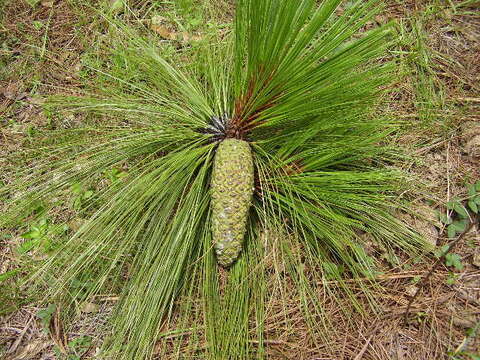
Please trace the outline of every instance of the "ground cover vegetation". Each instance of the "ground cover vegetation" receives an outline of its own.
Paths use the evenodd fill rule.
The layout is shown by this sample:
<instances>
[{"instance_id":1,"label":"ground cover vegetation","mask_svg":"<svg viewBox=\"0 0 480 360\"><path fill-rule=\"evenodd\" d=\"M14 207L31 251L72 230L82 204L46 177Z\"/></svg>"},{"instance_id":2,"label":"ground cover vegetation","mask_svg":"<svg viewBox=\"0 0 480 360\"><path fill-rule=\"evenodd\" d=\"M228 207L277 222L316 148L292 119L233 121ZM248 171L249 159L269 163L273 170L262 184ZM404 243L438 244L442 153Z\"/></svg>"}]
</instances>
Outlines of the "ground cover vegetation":
<instances>
[{"instance_id":1,"label":"ground cover vegetation","mask_svg":"<svg viewBox=\"0 0 480 360\"><path fill-rule=\"evenodd\" d=\"M478 355L478 239L475 222L478 211L479 178L478 75L479 26L478 5L474 1L425 3L313 1L286 2L242 0L234 4L218 1L80 3L73 1L4 3L2 11L2 104L1 273L2 353L9 358L114 358L123 359L172 358L246 359L255 358L475 359ZM212 221L221 221L210 205L212 175L218 147L226 138L248 145L253 163L253 194L239 206L248 208L244 234L234 240L244 248L219 266L222 246L212 236ZM219 188L243 181L238 171L228 174Z\"/></svg>"}]
</instances>

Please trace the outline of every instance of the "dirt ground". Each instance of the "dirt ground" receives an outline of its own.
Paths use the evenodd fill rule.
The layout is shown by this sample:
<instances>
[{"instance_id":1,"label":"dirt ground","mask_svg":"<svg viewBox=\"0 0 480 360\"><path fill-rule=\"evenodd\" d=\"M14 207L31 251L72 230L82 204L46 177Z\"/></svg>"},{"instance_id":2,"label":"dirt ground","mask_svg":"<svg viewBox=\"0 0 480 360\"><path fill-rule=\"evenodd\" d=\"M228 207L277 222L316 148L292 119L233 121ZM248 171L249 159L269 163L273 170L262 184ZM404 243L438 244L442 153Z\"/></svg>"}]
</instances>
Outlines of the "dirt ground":
<instances>
[{"instance_id":1,"label":"dirt ground","mask_svg":"<svg viewBox=\"0 0 480 360\"><path fill-rule=\"evenodd\" d=\"M420 217L406 216L406 220L438 247L449 243L445 227L438 219L436 211L446 212L445 204L454 197L464 197L467 192L465 184L480 180L480 3L473 1L401 1L389 0L385 9L375 20L379 24L392 20L396 22L400 34L391 56L399 56L402 74L391 95L390 105L385 110L403 122L403 129L393 140L405 147L413 159L405 163L405 170L415 176L421 190L411 202ZM442 262L422 286L422 280L435 263L435 257L428 263L385 263L384 274L379 277L381 287L376 294L381 309L378 313L368 310L363 314L339 312L338 304L325 300L324 311L335 324L335 329L326 341L318 342L303 323L298 300L293 293L289 318L297 319L295 331L275 319L265 326L269 359L395 360L480 359L480 229L473 227L454 250L461 257L462 269L453 269ZM52 126L50 120L37 101L39 95L72 92L82 88L87 74L82 67L82 56L95 47L95 32L98 24L91 20L92 8L77 1L57 0L46 1L4 0L0 33L0 165L3 155L21 147L24 133L32 129ZM91 340L78 358L93 359L109 314L116 298L108 299L98 307L84 310L74 328L64 334L60 323L54 324L50 335L46 333L38 314L39 308L22 300L20 295L6 290L0 300L11 306L12 311L0 318L0 356L10 360L33 359L78 359L56 354L53 348L64 340L88 336ZM16 260L7 233L0 236L0 275L16 269ZM405 316L409 300L418 290L419 294L411 306L411 312ZM360 293L357 283L351 282L351 291ZM5 176L0 169L0 180Z\"/></svg>"}]
</instances>

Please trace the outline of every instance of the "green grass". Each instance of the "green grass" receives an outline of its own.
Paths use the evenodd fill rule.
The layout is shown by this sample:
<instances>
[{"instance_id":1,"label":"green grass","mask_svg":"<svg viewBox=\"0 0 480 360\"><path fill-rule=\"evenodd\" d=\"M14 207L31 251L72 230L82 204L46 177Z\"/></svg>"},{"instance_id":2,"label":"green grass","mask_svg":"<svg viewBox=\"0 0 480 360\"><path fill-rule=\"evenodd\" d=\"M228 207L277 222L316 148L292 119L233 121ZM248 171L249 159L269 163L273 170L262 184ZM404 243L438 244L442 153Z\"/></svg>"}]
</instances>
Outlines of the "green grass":
<instances>
[{"instance_id":1,"label":"green grass","mask_svg":"<svg viewBox=\"0 0 480 360\"><path fill-rule=\"evenodd\" d=\"M412 94L415 110L409 114L409 119L416 119L409 124L417 131L421 129L426 138L434 136L434 141L450 136L459 126L459 117L463 117L466 111L465 106L458 102L452 95L468 96L464 89L464 66L449 51L448 44L443 45L439 43L446 32L454 32L455 36L447 35L451 40L453 49L461 43L462 36L470 31L463 24L454 21L462 16L467 16L471 14L471 6L475 6L474 2L442 2L436 1L420 6L415 10L410 10L402 20L398 22L398 43L399 51L395 53L402 59L401 63L406 81Z\"/></svg>"}]
</instances>

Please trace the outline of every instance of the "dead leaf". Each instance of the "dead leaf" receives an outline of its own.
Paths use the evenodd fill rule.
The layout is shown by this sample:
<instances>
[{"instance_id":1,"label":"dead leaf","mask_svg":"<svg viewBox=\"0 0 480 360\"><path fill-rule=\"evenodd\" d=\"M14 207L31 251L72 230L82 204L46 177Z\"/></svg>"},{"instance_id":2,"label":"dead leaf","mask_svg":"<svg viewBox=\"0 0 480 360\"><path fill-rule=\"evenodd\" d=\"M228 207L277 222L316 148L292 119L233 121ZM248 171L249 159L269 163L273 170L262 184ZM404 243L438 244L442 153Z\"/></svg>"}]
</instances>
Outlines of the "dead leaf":
<instances>
[{"instance_id":1,"label":"dead leaf","mask_svg":"<svg viewBox=\"0 0 480 360\"><path fill-rule=\"evenodd\" d=\"M466 329L475 327L476 323L476 322L475 318L471 317L473 318L454 316L453 316L452 320L453 324L459 327L465 328Z\"/></svg>"},{"instance_id":2,"label":"dead leaf","mask_svg":"<svg viewBox=\"0 0 480 360\"><path fill-rule=\"evenodd\" d=\"M158 34L163 38L167 40L171 40L175 41L184 42L198 41L202 39L202 36L198 35L193 35L186 32L176 32L168 28L162 24L165 18L157 16L151 19L150 24L150 29Z\"/></svg>"},{"instance_id":3,"label":"dead leaf","mask_svg":"<svg viewBox=\"0 0 480 360\"><path fill-rule=\"evenodd\" d=\"M85 220L81 218L73 218L68 224L68 225L74 232L78 231L85 222Z\"/></svg>"},{"instance_id":4,"label":"dead leaf","mask_svg":"<svg viewBox=\"0 0 480 360\"><path fill-rule=\"evenodd\" d=\"M474 157L472 158L480 157L480 135L476 135L466 143L465 148L466 151L469 156Z\"/></svg>"},{"instance_id":5,"label":"dead leaf","mask_svg":"<svg viewBox=\"0 0 480 360\"><path fill-rule=\"evenodd\" d=\"M45 99L39 96L33 96L35 97L31 97L28 99L31 104L37 105L41 105L45 103Z\"/></svg>"},{"instance_id":6,"label":"dead leaf","mask_svg":"<svg viewBox=\"0 0 480 360\"><path fill-rule=\"evenodd\" d=\"M398 217L412 227L430 244L432 249L436 246L438 241L439 233L437 229L441 227L441 224L434 209L433 209L426 205L422 204L418 204L415 208L415 216L409 214L403 213L398 213Z\"/></svg>"},{"instance_id":7,"label":"dead leaf","mask_svg":"<svg viewBox=\"0 0 480 360\"><path fill-rule=\"evenodd\" d=\"M377 23L378 24L380 25L386 23L388 19L384 16L380 15L376 15L375 18L374 18Z\"/></svg>"},{"instance_id":8,"label":"dead leaf","mask_svg":"<svg viewBox=\"0 0 480 360\"><path fill-rule=\"evenodd\" d=\"M49 258L49 255L47 254L36 252L35 251L32 255L32 258L37 261L40 261L45 260Z\"/></svg>"},{"instance_id":9,"label":"dead leaf","mask_svg":"<svg viewBox=\"0 0 480 360\"><path fill-rule=\"evenodd\" d=\"M62 353L66 354L68 353L67 348L67 339L63 329L63 325L61 321L60 312L60 308L61 307L57 306L56 310L52 317L50 321L49 328L50 337L57 346Z\"/></svg>"},{"instance_id":10,"label":"dead leaf","mask_svg":"<svg viewBox=\"0 0 480 360\"><path fill-rule=\"evenodd\" d=\"M43 351L43 350L52 345L52 343L48 342L43 339L36 339L31 341L24 347L20 349L21 350L9 359L12 360L29 360L35 358L35 356Z\"/></svg>"},{"instance_id":11,"label":"dead leaf","mask_svg":"<svg viewBox=\"0 0 480 360\"><path fill-rule=\"evenodd\" d=\"M87 302L83 304L80 310L84 313L95 313L98 311L99 307L98 305L93 303Z\"/></svg>"},{"instance_id":12,"label":"dead leaf","mask_svg":"<svg viewBox=\"0 0 480 360\"><path fill-rule=\"evenodd\" d=\"M3 90L2 93L5 98L11 100L16 100L17 97L20 93L19 84L16 82L11 82L13 83L9 83Z\"/></svg>"},{"instance_id":13,"label":"dead leaf","mask_svg":"<svg viewBox=\"0 0 480 360\"><path fill-rule=\"evenodd\" d=\"M54 1L52 0L45 0L41 2L41 5L48 8L52 8L54 3Z\"/></svg>"},{"instance_id":14,"label":"dead leaf","mask_svg":"<svg viewBox=\"0 0 480 360\"><path fill-rule=\"evenodd\" d=\"M413 285L408 285L405 289L405 291L409 296L413 297L416 293L418 291L418 287L412 284Z\"/></svg>"},{"instance_id":15,"label":"dead leaf","mask_svg":"<svg viewBox=\"0 0 480 360\"><path fill-rule=\"evenodd\" d=\"M472 264L477 267L480 268L480 251L476 251L478 252L474 253L472 261Z\"/></svg>"},{"instance_id":16,"label":"dead leaf","mask_svg":"<svg viewBox=\"0 0 480 360\"><path fill-rule=\"evenodd\" d=\"M176 33L172 32L164 26L152 24L151 26L151 30L152 30L158 34L163 38L170 40L174 40L176 39L175 34Z\"/></svg>"},{"instance_id":17,"label":"dead leaf","mask_svg":"<svg viewBox=\"0 0 480 360\"><path fill-rule=\"evenodd\" d=\"M415 207L416 215L417 215L414 219L413 224L414 228L434 247L438 244L437 243L439 235L437 228L441 228L442 224L438 218L438 216L434 209L429 206L425 204L419 204Z\"/></svg>"}]
</instances>

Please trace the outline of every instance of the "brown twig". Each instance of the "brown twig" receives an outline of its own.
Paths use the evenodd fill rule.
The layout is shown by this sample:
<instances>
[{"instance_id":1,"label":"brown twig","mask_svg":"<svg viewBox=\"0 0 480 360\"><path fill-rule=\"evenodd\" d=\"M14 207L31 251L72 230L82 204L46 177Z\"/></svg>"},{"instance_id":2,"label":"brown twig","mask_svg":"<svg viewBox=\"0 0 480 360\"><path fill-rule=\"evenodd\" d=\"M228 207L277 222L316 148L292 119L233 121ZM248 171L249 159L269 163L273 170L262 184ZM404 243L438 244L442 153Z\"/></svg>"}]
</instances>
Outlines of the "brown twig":
<instances>
[{"instance_id":1,"label":"brown twig","mask_svg":"<svg viewBox=\"0 0 480 360\"><path fill-rule=\"evenodd\" d=\"M456 246L463 238L474 226L477 222L479 218L475 217L470 224L466 230L461 234L451 243L446 251L439 257L425 277L422 280L419 284L417 290L414 294L409 301L404 314L404 322L406 323L408 319L408 315L410 311L412 305L422 289L430 278L436 269L440 264L444 262L445 256L453 250Z\"/></svg>"}]
</instances>

